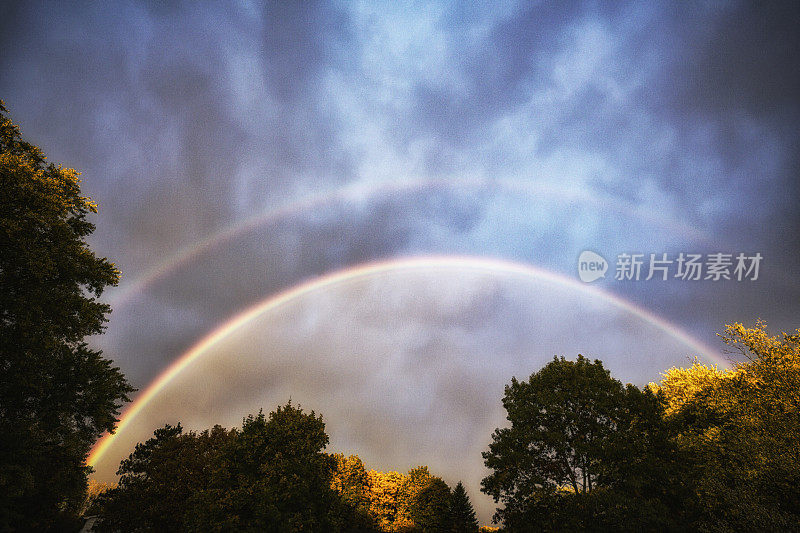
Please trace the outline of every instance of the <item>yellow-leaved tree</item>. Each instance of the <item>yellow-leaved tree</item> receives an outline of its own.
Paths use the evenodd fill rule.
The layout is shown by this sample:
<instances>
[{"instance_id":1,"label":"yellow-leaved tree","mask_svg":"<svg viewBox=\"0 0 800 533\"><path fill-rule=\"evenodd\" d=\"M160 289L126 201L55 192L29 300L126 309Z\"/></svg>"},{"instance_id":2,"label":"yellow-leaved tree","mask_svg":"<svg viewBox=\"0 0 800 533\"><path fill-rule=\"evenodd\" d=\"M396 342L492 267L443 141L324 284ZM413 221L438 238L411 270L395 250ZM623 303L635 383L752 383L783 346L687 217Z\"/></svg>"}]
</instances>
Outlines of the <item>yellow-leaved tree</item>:
<instances>
[{"instance_id":1,"label":"yellow-leaved tree","mask_svg":"<svg viewBox=\"0 0 800 533\"><path fill-rule=\"evenodd\" d=\"M679 443L690 451L696 463L699 527L710 531L773 530L790 530L800 522L800 370L800 330L775 336L769 336L764 322L759 321L751 329L739 323L726 326L722 339L730 348L744 356L730 371L695 363L689 368L673 368L666 372L661 384L650 384L665 399L667 416L680 428Z\"/></svg>"}]
</instances>

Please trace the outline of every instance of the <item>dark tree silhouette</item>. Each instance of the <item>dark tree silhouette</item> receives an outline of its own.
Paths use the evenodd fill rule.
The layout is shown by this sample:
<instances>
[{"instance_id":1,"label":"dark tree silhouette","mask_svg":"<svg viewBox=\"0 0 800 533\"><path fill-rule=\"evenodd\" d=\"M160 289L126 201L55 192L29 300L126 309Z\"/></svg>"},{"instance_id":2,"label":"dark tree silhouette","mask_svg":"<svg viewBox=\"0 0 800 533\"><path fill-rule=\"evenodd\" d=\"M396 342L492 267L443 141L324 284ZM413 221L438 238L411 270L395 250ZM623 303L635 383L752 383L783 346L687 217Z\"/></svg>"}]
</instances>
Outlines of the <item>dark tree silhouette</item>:
<instances>
[{"instance_id":1,"label":"dark tree silhouette","mask_svg":"<svg viewBox=\"0 0 800 533\"><path fill-rule=\"evenodd\" d=\"M196 498L208 488L210 472L218 466L223 451L237 436L235 431L227 431L220 426L198 433L184 433L180 424L156 429L153 437L144 443L137 444L133 453L121 462L118 472L120 479L117 487L100 495L96 505L101 511L103 518L95 527L95 531L186 531L188 522L187 516L192 516Z\"/></svg>"},{"instance_id":2,"label":"dark tree silhouette","mask_svg":"<svg viewBox=\"0 0 800 533\"><path fill-rule=\"evenodd\" d=\"M453 491L451 498L450 513L451 533L475 533L479 531L479 526L475 512L461 481L459 481Z\"/></svg>"},{"instance_id":3,"label":"dark tree silhouette","mask_svg":"<svg viewBox=\"0 0 800 533\"><path fill-rule=\"evenodd\" d=\"M682 454L677 449L668 426L664 421L661 403L649 390L641 391L631 384L625 387L608 372L598 360L592 362L579 355L576 361L556 358L523 383L514 379L506 389L503 401L511 426L495 431L488 451L483 454L486 466L494 471L482 481L482 490L504 504L495 514L495 519L514 531L600 528L604 529L685 530L686 511L691 509L684 497L692 492L680 488L689 486Z\"/></svg>"},{"instance_id":4,"label":"dark tree silhouette","mask_svg":"<svg viewBox=\"0 0 800 533\"><path fill-rule=\"evenodd\" d=\"M340 529L335 519L341 513L335 512L341 500L331 486L337 459L323 451L328 442L324 421L313 412L307 413L289 403L270 413L268 418L262 414L247 416L237 436L222 454L218 467L212 474L209 488L200 495L192 515L193 521L189 526L195 530L253 530L275 532L312 531L326 532Z\"/></svg>"},{"instance_id":5,"label":"dark tree silhouette","mask_svg":"<svg viewBox=\"0 0 800 533\"><path fill-rule=\"evenodd\" d=\"M0 530L60 529L76 518L85 497L89 469L84 463L91 446L104 431L113 431L121 405L132 390L122 374L98 351L91 349L83 340L102 331L110 306L97 300L106 286L117 284L119 273L107 259L95 256L84 240L95 228L86 218L97 210L93 202L81 195L77 171L47 163L41 149L21 140L19 128L8 118L6 109L0 101L0 304L0 495Z\"/></svg>"}]
</instances>

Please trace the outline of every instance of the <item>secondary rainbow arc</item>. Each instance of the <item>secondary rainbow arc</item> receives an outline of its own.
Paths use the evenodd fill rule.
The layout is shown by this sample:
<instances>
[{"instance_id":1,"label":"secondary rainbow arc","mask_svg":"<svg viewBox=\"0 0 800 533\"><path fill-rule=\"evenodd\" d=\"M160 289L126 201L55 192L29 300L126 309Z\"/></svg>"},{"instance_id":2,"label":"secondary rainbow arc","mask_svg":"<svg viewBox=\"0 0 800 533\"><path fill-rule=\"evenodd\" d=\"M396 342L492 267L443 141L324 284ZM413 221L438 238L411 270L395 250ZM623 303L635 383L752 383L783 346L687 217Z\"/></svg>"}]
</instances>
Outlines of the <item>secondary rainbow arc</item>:
<instances>
[{"instance_id":1,"label":"secondary rainbow arc","mask_svg":"<svg viewBox=\"0 0 800 533\"><path fill-rule=\"evenodd\" d=\"M671 219L614 197L603 196L580 189L566 187L545 182L534 182L494 178L464 178L456 180L434 179L411 179L388 182L356 184L306 197L235 222L179 250L160 263L148 269L130 282L110 291L111 306L123 305L134 295L141 292L153 283L215 247L260 226L309 210L337 202L355 202L382 194L386 195L430 189L441 189L457 191L471 190L502 191L533 195L540 195L544 198L597 206L604 209L609 208L637 219L656 224L693 241L706 241L707 235L681 221Z\"/></svg>"}]
</instances>

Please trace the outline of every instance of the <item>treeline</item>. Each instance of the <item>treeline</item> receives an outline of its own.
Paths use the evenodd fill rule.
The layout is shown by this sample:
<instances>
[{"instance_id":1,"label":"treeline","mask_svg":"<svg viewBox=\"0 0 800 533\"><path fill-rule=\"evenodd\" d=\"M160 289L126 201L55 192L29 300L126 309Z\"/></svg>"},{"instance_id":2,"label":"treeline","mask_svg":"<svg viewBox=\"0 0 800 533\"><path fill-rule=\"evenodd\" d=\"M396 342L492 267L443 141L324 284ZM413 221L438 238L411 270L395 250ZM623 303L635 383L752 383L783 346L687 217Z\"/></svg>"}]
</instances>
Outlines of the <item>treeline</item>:
<instances>
[{"instance_id":1,"label":"treeline","mask_svg":"<svg viewBox=\"0 0 800 533\"><path fill-rule=\"evenodd\" d=\"M453 490L439 477L432 475L426 466L415 467L406 474L368 470L358 456L330 455L323 451L328 442L323 420L313 412L307 413L290 402L265 417L263 413L245 418L241 429L227 430L219 426L199 433L184 433L180 425L158 428L151 439L136 446L132 454L119 465L119 485L95 497L86 514L99 514L95 531L250 531L283 532L291 531L478 532L478 525L473 508L461 482Z\"/></svg>"},{"instance_id":2,"label":"treeline","mask_svg":"<svg viewBox=\"0 0 800 533\"><path fill-rule=\"evenodd\" d=\"M738 324L728 326L722 340L745 360L730 371L695 363L690 367L666 371L662 381L643 388L622 384L597 360L555 358L524 382L512 378L503 398L509 424L495 431L483 458L491 473L482 482L482 490L500 504L494 517L505 531L800 531L800 332L770 338L761 322L751 329ZM183 433L180 426L161 428L121 463L119 486L99 496L90 512L101 515L98 531L168 530L173 531L349 531L436 532L478 531L475 514L461 482L453 489L422 465L406 473L369 471L358 457L324 453L328 440L321 417L289 404L270 414L246 417L241 429L226 430L218 426L202 433Z\"/></svg>"}]
</instances>

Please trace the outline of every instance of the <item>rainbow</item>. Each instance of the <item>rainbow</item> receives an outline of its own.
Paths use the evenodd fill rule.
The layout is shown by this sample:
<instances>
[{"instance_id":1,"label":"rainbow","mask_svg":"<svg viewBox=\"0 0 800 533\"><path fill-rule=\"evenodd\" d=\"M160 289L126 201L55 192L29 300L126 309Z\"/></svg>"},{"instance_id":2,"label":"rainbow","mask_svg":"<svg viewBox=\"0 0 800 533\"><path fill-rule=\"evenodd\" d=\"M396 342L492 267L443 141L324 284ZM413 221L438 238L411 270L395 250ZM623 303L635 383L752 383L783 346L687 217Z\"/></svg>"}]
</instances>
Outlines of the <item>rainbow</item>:
<instances>
[{"instance_id":1,"label":"rainbow","mask_svg":"<svg viewBox=\"0 0 800 533\"><path fill-rule=\"evenodd\" d=\"M411 179L403 181L360 183L306 197L281 207L271 209L236 222L183 248L128 283L109 291L109 299L112 307L124 305L135 295L145 290L154 283L206 252L254 229L312 209L318 209L338 202L352 204L379 196L427 190L448 190L497 191L518 193L533 197L561 200L568 204L573 203L592 205L601 209L612 209L642 221L656 224L674 234L683 236L692 241L707 241L707 235L681 221L670 219L636 205L622 201L618 198L590 193L583 189L552 185L547 183L504 179L491 179L476 178L453 180L431 179Z\"/></svg>"},{"instance_id":2,"label":"rainbow","mask_svg":"<svg viewBox=\"0 0 800 533\"><path fill-rule=\"evenodd\" d=\"M713 349L689 335L673 324L622 298L595 286L591 286L564 275L529 265L491 258L456 256L429 256L387 260L359 265L307 281L276 295L267 298L230 318L210 332L161 373L135 400L122 414L115 433L106 435L97 442L86 462L91 466L95 465L112 444L116 435L127 427L131 422L170 381L220 341L263 313L276 309L289 302L304 295L335 285L375 275L407 270L469 270L527 277L561 286L600 299L641 319L689 347L699 355L727 368L728 363Z\"/></svg>"}]
</instances>

